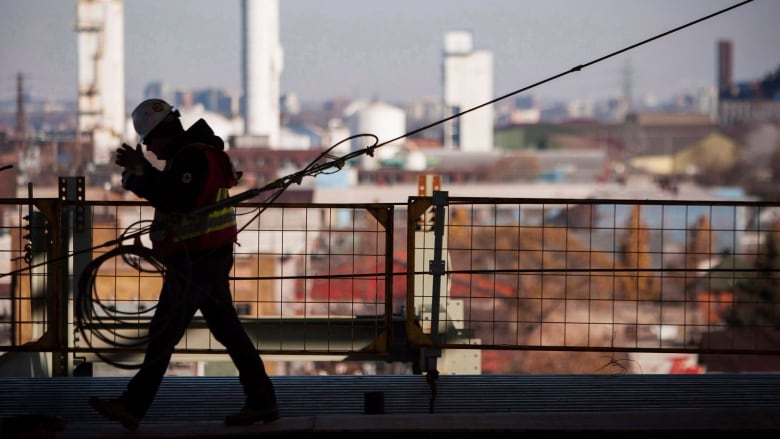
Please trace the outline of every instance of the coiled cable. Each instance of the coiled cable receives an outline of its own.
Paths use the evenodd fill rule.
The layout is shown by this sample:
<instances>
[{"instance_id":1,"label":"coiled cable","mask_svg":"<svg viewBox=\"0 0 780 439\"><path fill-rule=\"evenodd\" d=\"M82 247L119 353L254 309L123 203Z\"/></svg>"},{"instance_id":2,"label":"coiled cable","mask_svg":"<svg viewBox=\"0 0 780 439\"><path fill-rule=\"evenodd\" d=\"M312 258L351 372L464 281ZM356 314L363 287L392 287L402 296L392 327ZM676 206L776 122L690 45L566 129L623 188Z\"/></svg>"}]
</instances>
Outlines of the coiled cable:
<instances>
[{"instance_id":1,"label":"coiled cable","mask_svg":"<svg viewBox=\"0 0 780 439\"><path fill-rule=\"evenodd\" d=\"M156 305L143 310L129 311L121 310L111 304L101 301L96 282L100 268L107 261L120 256L130 266L141 272L156 272L165 277L166 267L157 257L153 250L138 244L132 245L121 245L99 256L87 265L78 280L74 303L74 310L77 328L86 343L101 360L116 367L124 369L138 369L141 363L131 363L121 360L122 354L113 353L109 355L96 348L93 343L99 341L116 348L125 349L140 348L149 342L148 332L140 329L143 313L154 312Z\"/></svg>"}]
</instances>

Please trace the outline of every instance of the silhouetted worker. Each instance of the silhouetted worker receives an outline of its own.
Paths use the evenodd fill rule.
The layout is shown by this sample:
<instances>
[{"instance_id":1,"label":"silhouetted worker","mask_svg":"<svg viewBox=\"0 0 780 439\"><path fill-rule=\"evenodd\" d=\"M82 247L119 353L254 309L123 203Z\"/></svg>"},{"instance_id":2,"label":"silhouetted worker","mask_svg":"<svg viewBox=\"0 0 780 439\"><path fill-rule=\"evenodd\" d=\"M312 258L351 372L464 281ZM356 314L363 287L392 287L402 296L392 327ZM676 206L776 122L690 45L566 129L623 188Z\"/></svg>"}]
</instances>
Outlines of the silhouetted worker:
<instances>
[{"instance_id":1,"label":"silhouetted worker","mask_svg":"<svg viewBox=\"0 0 780 439\"><path fill-rule=\"evenodd\" d=\"M148 99L139 104L132 113L134 128L149 151L165 163L164 170L159 170L146 160L139 144L135 149L125 144L117 150L115 163L123 168L122 183L124 188L149 201L156 209L150 236L154 250L165 266L163 285L155 312L149 327L149 340L142 366L128 384L124 393L117 399L90 398L91 406L106 417L118 421L129 430L135 430L152 403L169 364L175 345L179 342L196 311L200 310L213 336L225 346L239 373L239 379L246 397L245 404L239 413L227 416L224 422L229 425L245 425L261 421L272 422L279 418L274 389L254 345L242 327L232 301L229 278L233 263L233 246L238 236L233 206L210 210L202 208L228 198L228 189L236 185L239 177L224 149L224 143L202 118L185 131L181 125L179 112L161 99Z\"/></svg>"}]
</instances>

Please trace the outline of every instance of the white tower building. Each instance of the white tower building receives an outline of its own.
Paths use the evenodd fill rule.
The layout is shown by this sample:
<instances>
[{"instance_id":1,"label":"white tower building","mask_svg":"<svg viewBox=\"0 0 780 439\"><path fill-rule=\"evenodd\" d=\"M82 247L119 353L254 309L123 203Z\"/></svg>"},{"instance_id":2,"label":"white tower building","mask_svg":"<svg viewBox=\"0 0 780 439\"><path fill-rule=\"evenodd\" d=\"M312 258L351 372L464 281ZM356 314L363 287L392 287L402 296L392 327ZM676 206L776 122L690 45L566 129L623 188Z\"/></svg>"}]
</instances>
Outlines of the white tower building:
<instances>
[{"instance_id":1,"label":"white tower building","mask_svg":"<svg viewBox=\"0 0 780 439\"><path fill-rule=\"evenodd\" d=\"M110 162L111 153L118 147L124 135L125 125L124 50L123 0L77 0L76 30L78 34L78 132L91 135L93 143L93 163L98 164L106 164Z\"/></svg>"},{"instance_id":2,"label":"white tower building","mask_svg":"<svg viewBox=\"0 0 780 439\"><path fill-rule=\"evenodd\" d=\"M445 34L443 68L444 83L443 102L447 117L477 106L493 99L493 60L491 52L473 50L472 34L466 31L453 31ZM492 106L486 106L445 123L444 127L444 147L470 152L488 151L493 149L493 138L494 118Z\"/></svg>"},{"instance_id":3,"label":"white tower building","mask_svg":"<svg viewBox=\"0 0 780 439\"><path fill-rule=\"evenodd\" d=\"M245 134L251 136L266 137L268 147L275 149L279 146L280 118L279 100L280 96L280 79L283 66L283 53L280 42L279 17L279 0L242 0L242 78L244 95L243 100L243 110Z\"/></svg>"}]
</instances>

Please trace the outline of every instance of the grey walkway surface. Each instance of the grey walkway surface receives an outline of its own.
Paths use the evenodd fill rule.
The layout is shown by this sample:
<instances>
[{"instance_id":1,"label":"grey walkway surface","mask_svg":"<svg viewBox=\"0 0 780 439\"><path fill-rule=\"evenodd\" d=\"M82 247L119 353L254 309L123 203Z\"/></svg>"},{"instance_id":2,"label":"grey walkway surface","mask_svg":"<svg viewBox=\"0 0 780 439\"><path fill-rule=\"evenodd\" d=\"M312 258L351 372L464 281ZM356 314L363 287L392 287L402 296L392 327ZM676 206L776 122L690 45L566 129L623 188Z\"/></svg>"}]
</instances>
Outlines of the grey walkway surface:
<instances>
[{"instance_id":1,"label":"grey walkway surface","mask_svg":"<svg viewBox=\"0 0 780 439\"><path fill-rule=\"evenodd\" d=\"M136 432L129 432L93 412L86 402L90 396L114 397L120 394L128 378L110 377L20 378L0 377L0 418L34 414L55 416L65 421L65 428L57 433L56 438L197 437L253 437L281 435L297 436L339 433L343 436L371 433L391 433L398 437L429 437L437 433L447 437L475 437L489 432L491 437L520 432L536 435L589 432L619 435L630 431L634 437L656 437L660 433L730 431L775 434L780 430L780 374L713 374L709 375L509 375L439 376L434 389L423 376L273 376L283 419L271 424L229 428L221 423L224 415L238 410L242 404L241 388L236 377L166 377L153 406ZM383 397L380 414L366 414L365 394L378 391Z\"/></svg>"}]
</instances>

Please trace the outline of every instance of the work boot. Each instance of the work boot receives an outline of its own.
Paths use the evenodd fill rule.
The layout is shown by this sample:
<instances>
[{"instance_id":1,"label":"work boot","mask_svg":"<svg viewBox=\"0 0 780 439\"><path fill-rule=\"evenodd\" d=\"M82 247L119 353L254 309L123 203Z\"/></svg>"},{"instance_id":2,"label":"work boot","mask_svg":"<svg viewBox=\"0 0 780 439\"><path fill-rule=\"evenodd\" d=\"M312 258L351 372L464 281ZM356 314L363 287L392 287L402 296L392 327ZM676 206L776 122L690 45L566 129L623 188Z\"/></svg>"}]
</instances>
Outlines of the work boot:
<instances>
[{"instance_id":1,"label":"work boot","mask_svg":"<svg viewBox=\"0 0 780 439\"><path fill-rule=\"evenodd\" d=\"M249 406L245 406L236 414L225 416L225 425L250 425L260 421L264 423L269 423L278 420L280 416L278 408L275 404L266 408L257 408Z\"/></svg>"},{"instance_id":2,"label":"work boot","mask_svg":"<svg viewBox=\"0 0 780 439\"><path fill-rule=\"evenodd\" d=\"M91 397L88 404L105 417L111 420L120 422L126 429L133 431L138 428L141 418L130 411L120 399L103 399L95 397Z\"/></svg>"}]
</instances>

